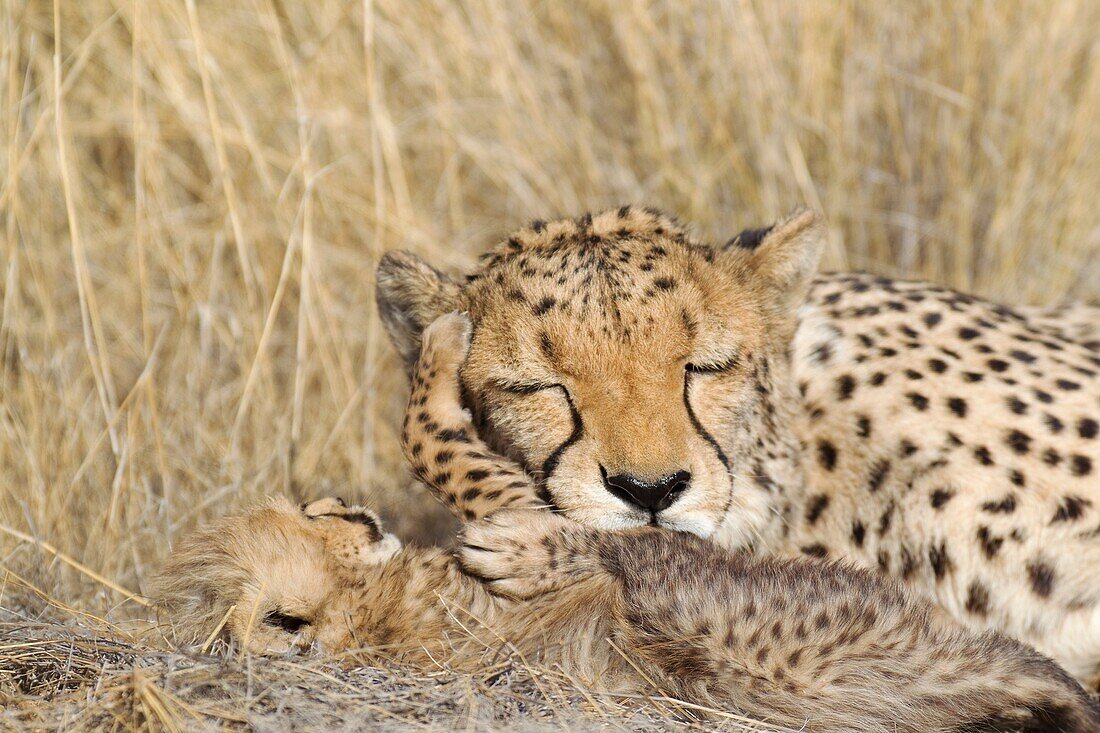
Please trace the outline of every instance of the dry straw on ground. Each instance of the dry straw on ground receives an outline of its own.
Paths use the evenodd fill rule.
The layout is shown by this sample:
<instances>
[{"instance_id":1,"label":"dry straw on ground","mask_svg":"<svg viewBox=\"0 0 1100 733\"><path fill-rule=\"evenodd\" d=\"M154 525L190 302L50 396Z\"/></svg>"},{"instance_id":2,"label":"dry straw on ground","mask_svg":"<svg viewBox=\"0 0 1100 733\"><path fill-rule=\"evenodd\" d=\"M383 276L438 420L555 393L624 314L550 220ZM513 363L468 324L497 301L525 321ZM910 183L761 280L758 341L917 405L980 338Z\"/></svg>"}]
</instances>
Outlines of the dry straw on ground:
<instances>
[{"instance_id":1,"label":"dry straw on ground","mask_svg":"<svg viewBox=\"0 0 1100 733\"><path fill-rule=\"evenodd\" d=\"M49 598L66 620L88 613L116 622L149 614L138 597L174 539L196 522L271 493L365 497L382 507L405 536L438 537L448 520L405 476L393 438L405 386L372 312L371 267L382 250L405 246L450 267L468 263L480 249L518 222L631 201L667 207L715 238L767 220L802 202L825 210L832 228L828 265L923 276L1010 301L1044 303L1100 291L1100 124L1100 4L1093 2L754 2L750 0L579 2L408 0L63 0L2 0L0 14L0 554L8 574L0 598L14 625L0 630L0 685L12 724L101 723L77 712L92 702L118 727L156 723L163 707L184 727L195 710L217 725L222 709L266 726L316 696L374 711L372 720L440 706L431 685L444 684L463 720L481 721L478 705L498 705L479 680L390 676L386 685L358 687L376 671L341 677L308 665L268 667L171 658L115 636L35 621ZM12 680L24 643L45 675L69 675L59 689ZM55 704L27 714L17 703L54 690ZM15 594L19 576L42 595ZM205 689L226 705L199 699Z\"/></svg>"}]
</instances>

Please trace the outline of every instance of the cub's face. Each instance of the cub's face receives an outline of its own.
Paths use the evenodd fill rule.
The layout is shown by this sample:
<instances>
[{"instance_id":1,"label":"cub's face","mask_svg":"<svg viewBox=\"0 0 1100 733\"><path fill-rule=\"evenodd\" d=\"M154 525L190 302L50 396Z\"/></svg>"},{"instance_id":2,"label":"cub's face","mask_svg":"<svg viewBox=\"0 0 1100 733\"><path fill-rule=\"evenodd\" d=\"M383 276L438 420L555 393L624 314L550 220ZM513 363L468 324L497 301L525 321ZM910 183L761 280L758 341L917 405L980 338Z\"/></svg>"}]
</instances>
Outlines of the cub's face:
<instances>
[{"instance_id":1,"label":"cub's face","mask_svg":"<svg viewBox=\"0 0 1100 733\"><path fill-rule=\"evenodd\" d=\"M580 522L607 529L653 524L708 537L725 522L746 533L769 508L768 480L758 458L765 432L776 429L775 404L786 392L786 350L794 330L794 311L816 266L821 242L820 224L813 213L801 213L769 229L746 232L723 248L694 243L673 220L644 210L624 209L581 219L539 224L518 232L483 258L481 267L459 284L405 253L389 253L378 268L379 309L395 342L410 363L415 359L420 330L443 311L468 311L474 327L469 354L460 374L465 394L486 440L519 461L537 478L549 501Z\"/></svg>"},{"instance_id":2,"label":"cub's face","mask_svg":"<svg viewBox=\"0 0 1100 733\"><path fill-rule=\"evenodd\" d=\"M348 605L347 587L360 581L364 569L387 562L401 547L396 537L382 531L377 515L361 507L349 507L337 499L326 498L297 508L284 499L273 499L243 514L225 518L188 536L176 549L161 575L159 593L179 630L200 640L224 620L225 632L253 653L279 653L307 649L317 643L323 648L338 649L351 645L343 613L355 610Z\"/></svg>"}]
</instances>

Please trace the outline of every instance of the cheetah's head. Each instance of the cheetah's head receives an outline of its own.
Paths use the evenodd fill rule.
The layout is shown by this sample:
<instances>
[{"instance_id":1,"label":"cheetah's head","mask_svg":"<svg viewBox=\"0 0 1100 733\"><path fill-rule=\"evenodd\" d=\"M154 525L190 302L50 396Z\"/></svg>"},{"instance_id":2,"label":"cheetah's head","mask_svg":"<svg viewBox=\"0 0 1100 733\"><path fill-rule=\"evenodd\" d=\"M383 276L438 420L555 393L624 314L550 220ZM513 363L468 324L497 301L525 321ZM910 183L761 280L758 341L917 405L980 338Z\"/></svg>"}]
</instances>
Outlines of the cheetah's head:
<instances>
[{"instance_id":1,"label":"cheetah's head","mask_svg":"<svg viewBox=\"0 0 1100 733\"><path fill-rule=\"evenodd\" d=\"M469 354L460 374L466 400L489 444L521 462L538 479L547 499L576 520L607 529L653 524L706 537L728 531L731 544L750 544L763 519L776 511L775 493L784 480L781 438L790 391L787 350L796 328L795 313L817 268L824 230L817 214L803 210L766 229L746 231L723 246L696 242L677 221L650 210L626 207L580 218L532 224L493 248L464 280L448 277L407 252L389 252L379 264L377 290L380 312L390 336L410 367L416 361L422 329L446 311L467 311L474 325Z\"/></svg>"},{"instance_id":2,"label":"cheetah's head","mask_svg":"<svg viewBox=\"0 0 1100 733\"><path fill-rule=\"evenodd\" d=\"M326 498L296 508L284 498L272 499L239 515L225 517L189 535L178 545L158 578L157 593L178 635L200 642L217 627L254 653L280 653L308 648L318 641L324 648L337 649L349 646L347 626L341 615L351 609L344 589L354 584L364 568L385 563L400 549L400 543L394 535L383 532L376 514L362 507L348 507L339 499Z\"/></svg>"}]
</instances>

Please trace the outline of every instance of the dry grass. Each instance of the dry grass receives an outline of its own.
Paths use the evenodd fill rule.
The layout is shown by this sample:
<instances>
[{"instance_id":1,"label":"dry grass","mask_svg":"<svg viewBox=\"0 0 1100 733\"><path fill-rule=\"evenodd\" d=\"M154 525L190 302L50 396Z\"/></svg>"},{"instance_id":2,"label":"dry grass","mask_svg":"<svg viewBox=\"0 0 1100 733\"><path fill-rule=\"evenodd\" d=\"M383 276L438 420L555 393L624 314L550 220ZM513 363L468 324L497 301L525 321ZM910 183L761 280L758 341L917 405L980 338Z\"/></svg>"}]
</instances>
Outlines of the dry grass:
<instances>
[{"instance_id":1,"label":"dry grass","mask_svg":"<svg viewBox=\"0 0 1100 733\"><path fill-rule=\"evenodd\" d=\"M666 207L717 237L766 220L801 202L823 208L831 223L830 265L922 276L1009 300L1042 303L1100 292L1100 124L1100 4L1086 0L994 2L576 2L409 0L73 0L0 2L0 563L66 607L117 620L148 613L128 592L140 594L174 538L197 521L276 492L302 497L333 493L374 500L406 536L439 537L448 521L405 476L393 436L405 387L372 313L371 270L380 251L401 246L458 266L516 222L635 200ZM33 615L43 602L16 602L8 592L0 605ZM145 679L126 661L128 695ZM107 676L84 695L99 695L121 678ZM131 648L118 659L146 658Z\"/></svg>"}]
</instances>

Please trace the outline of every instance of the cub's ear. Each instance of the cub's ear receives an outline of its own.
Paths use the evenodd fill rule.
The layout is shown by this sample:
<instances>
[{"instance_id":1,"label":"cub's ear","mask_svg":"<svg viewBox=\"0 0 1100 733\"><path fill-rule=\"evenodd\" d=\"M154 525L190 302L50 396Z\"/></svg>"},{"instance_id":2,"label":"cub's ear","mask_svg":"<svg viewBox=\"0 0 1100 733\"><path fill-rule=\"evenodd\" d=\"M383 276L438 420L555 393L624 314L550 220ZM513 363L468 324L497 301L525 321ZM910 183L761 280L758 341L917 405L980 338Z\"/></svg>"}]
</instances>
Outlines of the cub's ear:
<instances>
[{"instance_id":1,"label":"cub's ear","mask_svg":"<svg viewBox=\"0 0 1100 733\"><path fill-rule=\"evenodd\" d=\"M406 251L389 251L382 257L376 271L376 299L381 319L392 342L402 357L408 370L413 369L419 354L422 330L440 315L458 309L459 295L458 283L432 267L418 257Z\"/></svg>"},{"instance_id":2,"label":"cub's ear","mask_svg":"<svg viewBox=\"0 0 1100 733\"><path fill-rule=\"evenodd\" d=\"M734 257L756 277L762 279L783 294L783 305L796 308L804 297L810 281L816 273L825 242L825 227L821 216L816 211L800 209L770 227L746 230L729 241L725 248L728 255Z\"/></svg>"}]
</instances>

